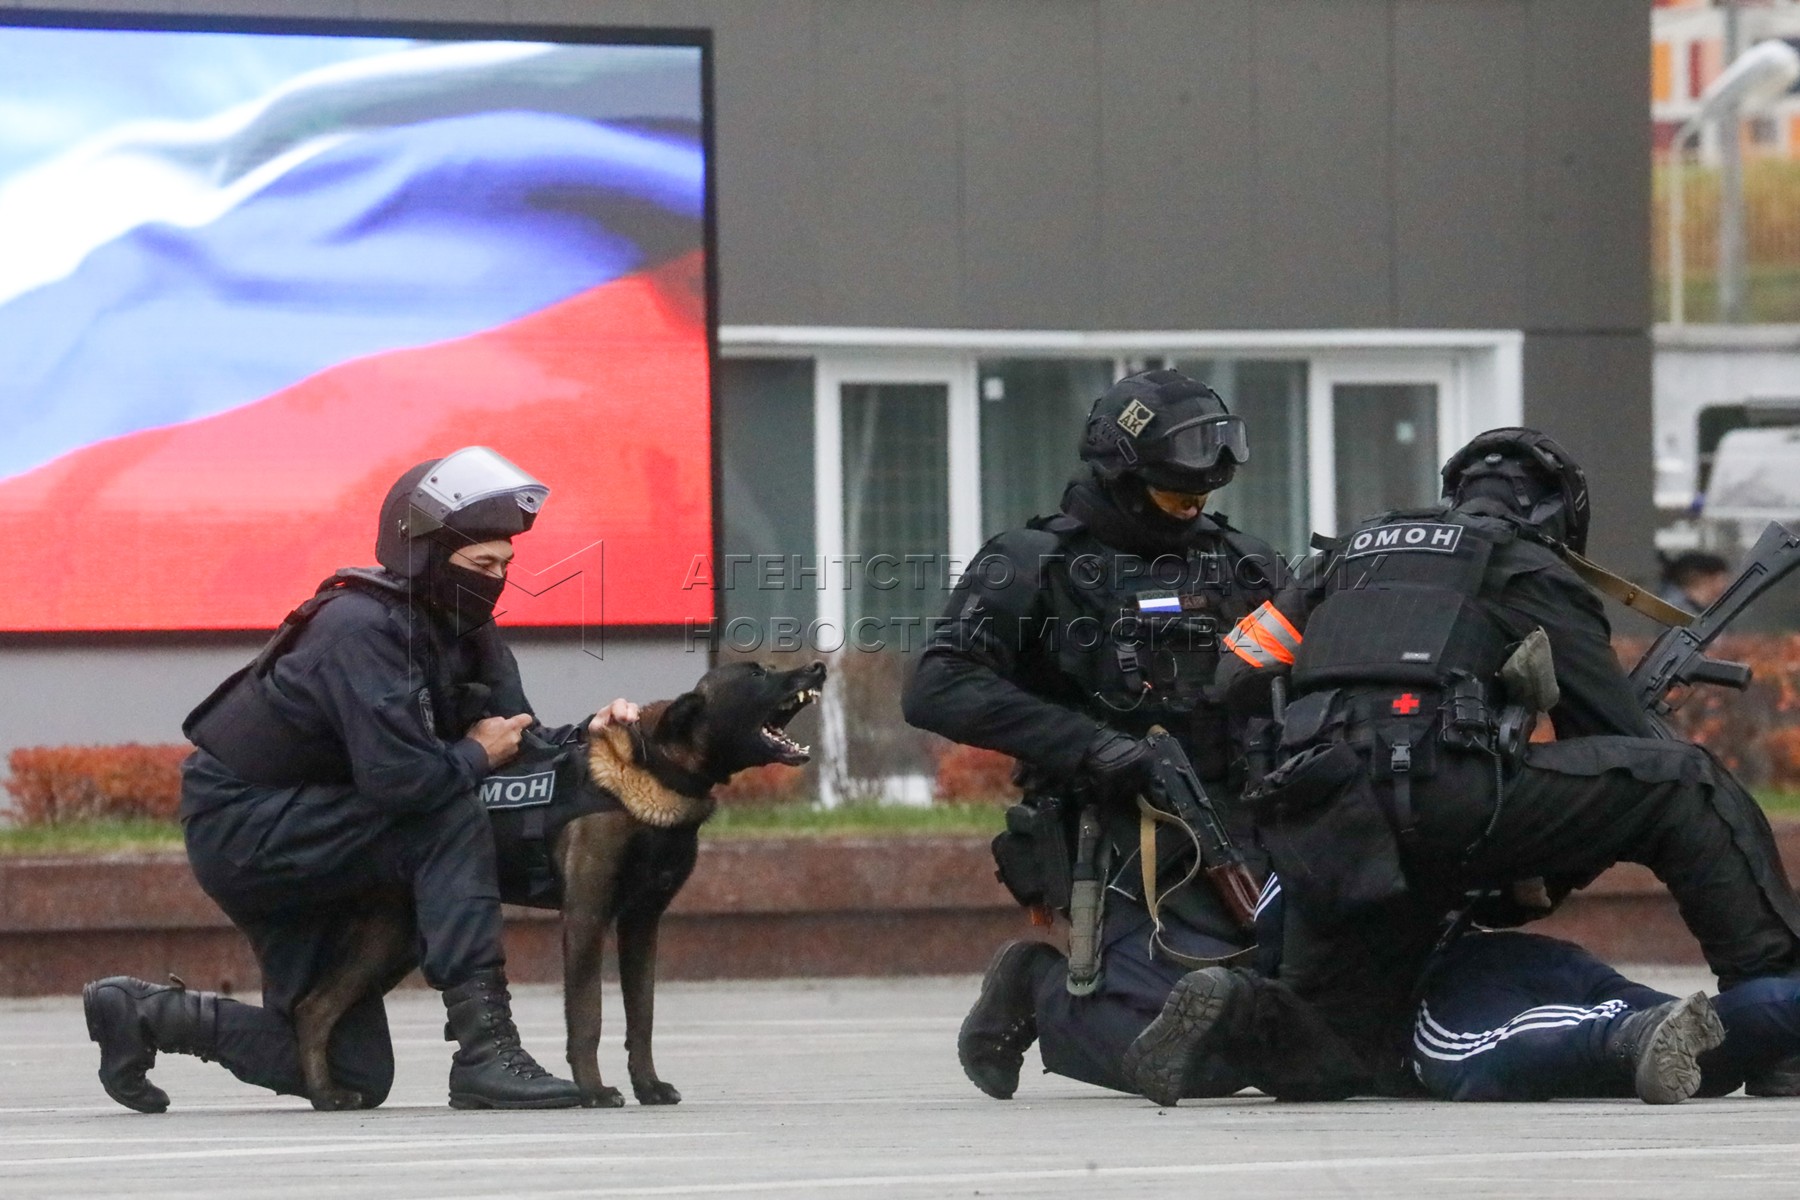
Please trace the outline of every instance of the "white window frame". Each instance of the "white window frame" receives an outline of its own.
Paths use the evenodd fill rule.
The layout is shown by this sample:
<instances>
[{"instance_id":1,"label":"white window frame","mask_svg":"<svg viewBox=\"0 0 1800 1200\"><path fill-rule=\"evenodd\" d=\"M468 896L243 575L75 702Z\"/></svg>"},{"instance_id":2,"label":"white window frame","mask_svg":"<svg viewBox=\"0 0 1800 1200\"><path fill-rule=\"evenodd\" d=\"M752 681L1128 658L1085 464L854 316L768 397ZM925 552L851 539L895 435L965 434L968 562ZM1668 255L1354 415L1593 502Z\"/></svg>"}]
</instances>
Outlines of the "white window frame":
<instances>
[{"instance_id":1,"label":"white window frame","mask_svg":"<svg viewBox=\"0 0 1800 1200\"><path fill-rule=\"evenodd\" d=\"M816 356L814 406L814 505L817 553L830 570L839 568L847 552L843 507L842 386L855 383L941 385L946 387L948 470L948 554L960 562L980 546L980 433L973 359L967 355L891 355L823 354ZM819 597L818 619L835 636L846 628L849 580L829 577Z\"/></svg>"},{"instance_id":2,"label":"white window frame","mask_svg":"<svg viewBox=\"0 0 1800 1200\"><path fill-rule=\"evenodd\" d=\"M1127 363L1150 357L1294 358L1308 361L1308 517L1315 530L1336 532L1332 386L1338 383L1431 383L1439 388L1438 448L1440 461L1482 429L1523 423L1523 333L1515 330L1164 331L1096 332L725 325L718 331L722 357L808 357L814 361L814 493L817 552L829 571L842 572L845 553L841 387L846 383L939 383L947 386L949 552L954 564L966 562L990 532L981 528L980 423L978 361L998 357L1111 357L1121 373ZM821 804L832 808L838 801L834 784L844 745L843 715L836 689L828 684L822 715ZM845 630L848 579L828 577L818 594L820 630ZM921 803L920 780L890 780L893 798Z\"/></svg>"},{"instance_id":3,"label":"white window frame","mask_svg":"<svg viewBox=\"0 0 1800 1200\"><path fill-rule=\"evenodd\" d=\"M981 530L978 361L995 357L1112 357L1119 368L1147 357L1297 358L1308 361L1308 519L1314 529L1331 533L1337 527L1331 386L1337 383L1431 383L1438 388L1439 461L1483 429L1523 423L1523 333L1513 330L1143 331L1093 332L725 325L720 328L721 354L728 357L811 357L815 362L815 506L819 555L843 556L840 384L847 382L937 382L949 385L949 494L950 554L964 561L992 531ZM841 629L845 602L841 589L822 592L819 619Z\"/></svg>"},{"instance_id":4,"label":"white window frame","mask_svg":"<svg viewBox=\"0 0 1800 1200\"><path fill-rule=\"evenodd\" d=\"M1440 463L1474 435L1462 433L1472 422L1470 390L1454 355L1445 353L1397 354L1374 360L1366 356L1320 355L1310 361L1308 376L1308 429L1309 521L1313 530L1335 534L1345 520L1354 520L1359 515L1336 512L1335 444L1336 440L1334 390L1339 385L1424 385L1436 388L1437 406L1435 461Z\"/></svg>"}]
</instances>

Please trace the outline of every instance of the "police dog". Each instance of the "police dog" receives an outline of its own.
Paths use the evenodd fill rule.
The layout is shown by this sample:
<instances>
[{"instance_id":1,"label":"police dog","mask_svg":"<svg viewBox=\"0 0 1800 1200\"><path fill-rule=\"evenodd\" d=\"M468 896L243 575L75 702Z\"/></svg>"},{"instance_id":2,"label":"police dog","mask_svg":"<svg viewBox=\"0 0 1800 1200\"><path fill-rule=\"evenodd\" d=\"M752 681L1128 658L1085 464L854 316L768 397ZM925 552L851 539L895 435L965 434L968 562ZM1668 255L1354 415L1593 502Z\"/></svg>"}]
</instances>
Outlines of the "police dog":
<instances>
[{"instance_id":1,"label":"police dog","mask_svg":"<svg viewBox=\"0 0 1800 1200\"><path fill-rule=\"evenodd\" d=\"M637 726L611 726L586 744L586 769L575 785L584 811L557 831L549 847L562 911L567 1058L587 1107L616 1107L625 1103L619 1089L603 1084L596 1055L601 1031L601 964L606 933L616 926L630 1083L642 1104L677 1104L681 1094L657 1075L652 1058L653 996L658 925L662 914L688 878L696 860L698 827L715 811L710 787L747 768L774 763L799 766L810 754L784 731L793 717L818 696L827 672L823 662L789 671L771 671L754 663L731 663L710 670L690 693L644 706ZM315 1109L360 1109L363 1098L332 1083L326 1050L331 1030L344 1013L372 990L389 988L416 964L415 936L407 897L376 897L346 932L344 950L313 990L296 1004L294 1016L303 1077ZM503 898L522 900L506 882L518 864L501 862Z\"/></svg>"}]
</instances>

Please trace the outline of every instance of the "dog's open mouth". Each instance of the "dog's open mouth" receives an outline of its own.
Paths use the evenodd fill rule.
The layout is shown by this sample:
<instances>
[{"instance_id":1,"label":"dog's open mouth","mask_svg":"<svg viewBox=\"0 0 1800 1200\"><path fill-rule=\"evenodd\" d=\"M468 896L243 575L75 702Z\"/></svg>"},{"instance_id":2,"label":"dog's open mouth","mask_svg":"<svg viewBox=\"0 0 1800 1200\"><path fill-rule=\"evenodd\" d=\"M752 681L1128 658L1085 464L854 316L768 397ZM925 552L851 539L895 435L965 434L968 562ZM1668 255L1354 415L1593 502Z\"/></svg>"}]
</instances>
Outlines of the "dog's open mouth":
<instances>
[{"instance_id":1,"label":"dog's open mouth","mask_svg":"<svg viewBox=\"0 0 1800 1200\"><path fill-rule=\"evenodd\" d=\"M813 687L800 690L781 702L759 729L763 740L777 755L779 761L792 765L798 765L810 759L810 746L800 744L786 733L786 726L803 708L820 697L820 689Z\"/></svg>"}]
</instances>

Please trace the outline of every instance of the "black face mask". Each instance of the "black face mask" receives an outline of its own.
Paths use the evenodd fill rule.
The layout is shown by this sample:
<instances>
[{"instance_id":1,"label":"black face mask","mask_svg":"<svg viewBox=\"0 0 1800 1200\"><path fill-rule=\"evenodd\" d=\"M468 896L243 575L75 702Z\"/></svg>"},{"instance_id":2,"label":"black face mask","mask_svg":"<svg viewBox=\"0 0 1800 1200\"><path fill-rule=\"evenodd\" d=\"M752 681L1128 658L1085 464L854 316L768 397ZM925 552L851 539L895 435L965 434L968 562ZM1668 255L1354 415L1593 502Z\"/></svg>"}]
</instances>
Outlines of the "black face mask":
<instances>
[{"instance_id":1,"label":"black face mask","mask_svg":"<svg viewBox=\"0 0 1800 1200\"><path fill-rule=\"evenodd\" d=\"M427 600L433 607L450 618L456 636L467 634L492 620L495 608L505 585L505 580L446 561L433 562L427 573Z\"/></svg>"},{"instance_id":2,"label":"black face mask","mask_svg":"<svg viewBox=\"0 0 1800 1200\"><path fill-rule=\"evenodd\" d=\"M1128 478L1108 483L1101 480L1088 471L1081 471L1065 491L1062 509L1083 522L1099 540L1118 550L1151 559L1167 553L1184 554L1204 531L1213 527L1202 515L1185 520L1168 515L1153 504L1142 483Z\"/></svg>"}]
</instances>

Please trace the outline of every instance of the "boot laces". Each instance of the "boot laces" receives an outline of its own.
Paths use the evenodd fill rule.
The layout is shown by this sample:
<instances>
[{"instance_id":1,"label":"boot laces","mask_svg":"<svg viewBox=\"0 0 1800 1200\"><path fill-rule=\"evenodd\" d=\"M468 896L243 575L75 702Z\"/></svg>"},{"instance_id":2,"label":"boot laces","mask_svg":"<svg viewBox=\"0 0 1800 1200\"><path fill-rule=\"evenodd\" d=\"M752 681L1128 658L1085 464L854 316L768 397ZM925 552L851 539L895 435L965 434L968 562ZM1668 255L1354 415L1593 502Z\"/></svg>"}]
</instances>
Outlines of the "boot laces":
<instances>
[{"instance_id":1,"label":"boot laces","mask_svg":"<svg viewBox=\"0 0 1800 1200\"><path fill-rule=\"evenodd\" d=\"M1036 1028L1035 1013L1020 1017L1007 1026L997 1039L1002 1048L1010 1052L1021 1052L1032 1044L1036 1039Z\"/></svg>"},{"instance_id":2,"label":"boot laces","mask_svg":"<svg viewBox=\"0 0 1800 1200\"><path fill-rule=\"evenodd\" d=\"M498 1061L511 1073L520 1078L531 1079L547 1077L549 1073L523 1047L521 1038L515 1023L509 1016L501 1015L507 1008L489 1008L488 1016L492 1041ZM509 991L500 989L497 997L504 1006L510 999Z\"/></svg>"}]
</instances>

